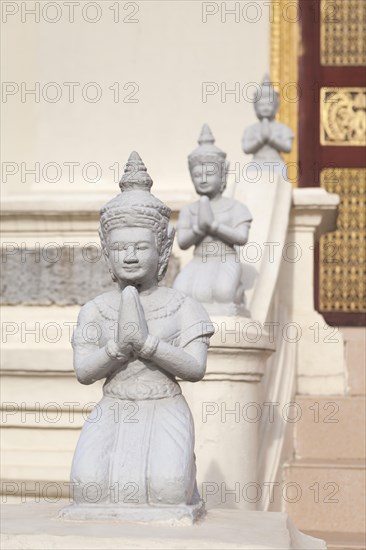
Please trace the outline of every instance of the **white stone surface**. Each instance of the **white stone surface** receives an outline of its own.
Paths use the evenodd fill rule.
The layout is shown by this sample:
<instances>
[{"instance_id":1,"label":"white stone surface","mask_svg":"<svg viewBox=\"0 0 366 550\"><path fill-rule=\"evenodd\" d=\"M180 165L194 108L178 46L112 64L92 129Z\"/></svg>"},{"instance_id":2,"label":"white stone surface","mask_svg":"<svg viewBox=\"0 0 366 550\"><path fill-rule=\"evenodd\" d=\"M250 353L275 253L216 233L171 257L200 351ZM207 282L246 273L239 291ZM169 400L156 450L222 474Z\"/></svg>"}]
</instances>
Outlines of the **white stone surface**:
<instances>
[{"instance_id":1,"label":"white stone surface","mask_svg":"<svg viewBox=\"0 0 366 550\"><path fill-rule=\"evenodd\" d=\"M27 502L22 504L2 504L1 540L3 550L48 550L52 548L56 550L90 550L146 550L146 548L160 550L264 550L323 550L327 548L323 541L302 534L293 525L286 513L246 512L231 510L211 510L203 521L191 527L184 527L111 522L68 522L57 519L58 511L65 504L60 502L53 504Z\"/></svg>"}]
</instances>

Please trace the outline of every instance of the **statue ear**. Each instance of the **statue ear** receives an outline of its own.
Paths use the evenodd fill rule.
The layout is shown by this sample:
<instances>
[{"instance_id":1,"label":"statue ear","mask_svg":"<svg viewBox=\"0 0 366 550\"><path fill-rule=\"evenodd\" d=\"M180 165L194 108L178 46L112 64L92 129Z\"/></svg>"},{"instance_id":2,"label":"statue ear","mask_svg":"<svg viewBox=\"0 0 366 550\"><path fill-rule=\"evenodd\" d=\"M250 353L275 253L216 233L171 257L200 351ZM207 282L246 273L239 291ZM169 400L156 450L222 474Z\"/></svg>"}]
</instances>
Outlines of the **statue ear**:
<instances>
[{"instance_id":1,"label":"statue ear","mask_svg":"<svg viewBox=\"0 0 366 550\"><path fill-rule=\"evenodd\" d=\"M158 279L159 283L162 280L166 273L171 252L175 234L175 229L170 223L168 226L167 237L163 243L162 242L162 247L160 253L159 265L158 274Z\"/></svg>"},{"instance_id":2,"label":"statue ear","mask_svg":"<svg viewBox=\"0 0 366 550\"><path fill-rule=\"evenodd\" d=\"M113 271L112 267L111 266L108 252L104 247L103 252L104 258L108 269L111 276L111 278L113 282L117 282L117 278Z\"/></svg>"},{"instance_id":3,"label":"statue ear","mask_svg":"<svg viewBox=\"0 0 366 550\"><path fill-rule=\"evenodd\" d=\"M113 282L117 282L117 279L113 271L110 263L108 250L106 244L104 235L101 229L99 229L99 235L101 243L102 250L104 258L105 261Z\"/></svg>"},{"instance_id":4,"label":"statue ear","mask_svg":"<svg viewBox=\"0 0 366 550\"><path fill-rule=\"evenodd\" d=\"M107 260L106 259L108 267L110 275L111 275L111 278L114 283L116 283L118 280L112 269L109 264L109 261Z\"/></svg>"},{"instance_id":5,"label":"statue ear","mask_svg":"<svg viewBox=\"0 0 366 550\"><path fill-rule=\"evenodd\" d=\"M229 162L223 162L222 165L223 169L222 180L221 188L220 189L222 193L225 189L227 184L227 174L229 170L230 164Z\"/></svg>"}]
</instances>

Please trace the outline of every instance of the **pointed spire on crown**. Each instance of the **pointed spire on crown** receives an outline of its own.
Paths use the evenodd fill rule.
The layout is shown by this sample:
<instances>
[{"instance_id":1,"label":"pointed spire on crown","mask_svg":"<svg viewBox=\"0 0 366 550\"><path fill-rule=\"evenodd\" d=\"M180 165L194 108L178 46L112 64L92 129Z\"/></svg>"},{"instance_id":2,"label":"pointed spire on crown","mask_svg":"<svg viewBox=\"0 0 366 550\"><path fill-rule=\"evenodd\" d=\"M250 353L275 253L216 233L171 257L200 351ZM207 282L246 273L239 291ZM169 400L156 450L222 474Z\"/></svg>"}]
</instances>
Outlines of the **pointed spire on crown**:
<instances>
[{"instance_id":1,"label":"pointed spire on crown","mask_svg":"<svg viewBox=\"0 0 366 550\"><path fill-rule=\"evenodd\" d=\"M263 86L264 85L272 85L272 83L270 77L268 73L265 73L263 78L262 81L261 85Z\"/></svg>"},{"instance_id":2,"label":"pointed spire on crown","mask_svg":"<svg viewBox=\"0 0 366 550\"><path fill-rule=\"evenodd\" d=\"M140 156L136 151L132 151L126 164L124 169L124 173L119 183L121 192L133 190L150 191L153 181L148 173L145 165Z\"/></svg>"},{"instance_id":3,"label":"pointed spire on crown","mask_svg":"<svg viewBox=\"0 0 366 550\"><path fill-rule=\"evenodd\" d=\"M137 226L142 227L167 229L171 211L167 206L150 192L153 182L142 159L136 151L132 151L124 168L124 173L119 183L121 191L101 208L100 213L100 219L102 236L102 240L105 239L107 232L112 228Z\"/></svg>"},{"instance_id":4,"label":"pointed spire on crown","mask_svg":"<svg viewBox=\"0 0 366 550\"><path fill-rule=\"evenodd\" d=\"M215 143L215 139L211 131L210 127L206 124L204 124L201 131L200 135L198 139L198 143L199 145L208 144L213 144Z\"/></svg>"},{"instance_id":5,"label":"pointed spire on crown","mask_svg":"<svg viewBox=\"0 0 366 550\"><path fill-rule=\"evenodd\" d=\"M128 161L129 162L138 162L144 166L145 172L146 170L146 168L140 156L136 151L132 151L130 154Z\"/></svg>"}]
</instances>

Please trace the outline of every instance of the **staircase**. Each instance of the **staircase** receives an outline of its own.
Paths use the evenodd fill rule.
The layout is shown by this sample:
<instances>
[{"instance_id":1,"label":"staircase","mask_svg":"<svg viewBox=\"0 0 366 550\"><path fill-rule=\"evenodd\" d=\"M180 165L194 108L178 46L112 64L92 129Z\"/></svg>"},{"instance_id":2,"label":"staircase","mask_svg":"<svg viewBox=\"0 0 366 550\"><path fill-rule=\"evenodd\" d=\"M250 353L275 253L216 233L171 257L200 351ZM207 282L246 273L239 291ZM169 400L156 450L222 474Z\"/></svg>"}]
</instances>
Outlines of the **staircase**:
<instances>
[{"instance_id":1,"label":"staircase","mask_svg":"<svg viewBox=\"0 0 366 550\"><path fill-rule=\"evenodd\" d=\"M366 480L365 475L365 412L366 402L365 366L366 332L364 328L342 328L345 341L346 359L348 374L348 391L346 396L297 396L296 401L301 408L301 419L295 424L294 433L295 452L292 460L285 465L283 472L284 489L283 494L284 507L298 528L304 532L314 535L327 541L329 550L365 550L365 520L366 516L365 495Z\"/></svg>"}]
</instances>

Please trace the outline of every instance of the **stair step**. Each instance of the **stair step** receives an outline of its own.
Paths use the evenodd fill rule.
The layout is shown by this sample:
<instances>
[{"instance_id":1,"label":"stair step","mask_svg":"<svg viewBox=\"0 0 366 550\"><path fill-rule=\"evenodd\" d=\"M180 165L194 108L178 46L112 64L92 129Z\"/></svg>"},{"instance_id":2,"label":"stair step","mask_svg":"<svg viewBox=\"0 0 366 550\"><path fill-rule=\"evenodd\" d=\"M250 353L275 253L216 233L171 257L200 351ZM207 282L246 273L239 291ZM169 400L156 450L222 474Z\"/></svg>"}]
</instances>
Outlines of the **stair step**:
<instances>
[{"instance_id":1,"label":"stair step","mask_svg":"<svg viewBox=\"0 0 366 550\"><path fill-rule=\"evenodd\" d=\"M365 502L366 472L364 460L333 461L329 460L296 460L292 463L285 465L283 473L284 483L282 494L284 507L299 529L305 531L314 531L352 533L361 533L365 531L365 523L366 511Z\"/></svg>"},{"instance_id":2,"label":"stair step","mask_svg":"<svg viewBox=\"0 0 366 550\"><path fill-rule=\"evenodd\" d=\"M334 460L341 459L359 459L366 458L366 449L364 431L364 427L366 423L366 397L362 396L355 397L345 396L296 396L296 402L299 406L298 410L302 417L295 423L295 449L296 457L303 459L326 459L330 457Z\"/></svg>"},{"instance_id":3,"label":"stair step","mask_svg":"<svg viewBox=\"0 0 366 550\"><path fill-rule=\"evenodd\" d=\"M308 535L325 540L326 541L328 550L366 550L366 538L365 533L351 533L347 534L334 532L331 533L327 532L320 532L307 532Z\"/></svg>"}]
</instances>

